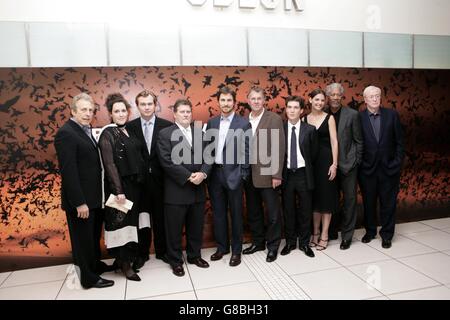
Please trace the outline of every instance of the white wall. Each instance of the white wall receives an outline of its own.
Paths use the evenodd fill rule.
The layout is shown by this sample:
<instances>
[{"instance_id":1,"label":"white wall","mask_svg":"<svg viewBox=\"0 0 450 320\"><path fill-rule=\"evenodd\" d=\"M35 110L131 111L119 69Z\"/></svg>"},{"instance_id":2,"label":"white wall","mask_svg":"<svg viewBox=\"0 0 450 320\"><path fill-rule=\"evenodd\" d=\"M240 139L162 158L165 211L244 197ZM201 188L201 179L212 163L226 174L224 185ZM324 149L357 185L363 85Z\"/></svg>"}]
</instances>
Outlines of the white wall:
<instances>
[{"instance_id":1,"label":"white wall","mask_svg":"<svg viewBox=\"0 0 450 320\"><path fill-rule=\"evenodd\" d=\"M450 69L450 0L300 0L304 11L285 11L284 2L293 0L63 0L0 0L0 44L4 50L0 50L0 67L126 66L196 65L335 66L406 68L435 68ZM243 1L257 3L256 9L243 9L238 6ZM274 10L267 10L262 7L261 2L279 4ZM214 2L230 3L230 6L221 9L213 6ZM204 2L204 6L192 6L189 2Z\"/></svg>"},{"instance_id":2,"label":"white wall","mask_svg":"<svg viewBox=\"0 0 450 320\"><path fill-rule=\"evenodd\" d=\"M166 25L181 24L257 27L273 27L371 32L437 35L450 35L450 0L300 0L304 8L304 12L285 12L284 7L284 0L271 0L279 3L275 10L264 10L259 0L254 0L258 5L256 9L239 9L240 0L228 0L232 5L222 9L213 6L214 0L207 0L202 7L193 7L188 0L27 0L0 0L0 21L51 22L140 22L147 25Z\"/></svg>"}]
</instances>

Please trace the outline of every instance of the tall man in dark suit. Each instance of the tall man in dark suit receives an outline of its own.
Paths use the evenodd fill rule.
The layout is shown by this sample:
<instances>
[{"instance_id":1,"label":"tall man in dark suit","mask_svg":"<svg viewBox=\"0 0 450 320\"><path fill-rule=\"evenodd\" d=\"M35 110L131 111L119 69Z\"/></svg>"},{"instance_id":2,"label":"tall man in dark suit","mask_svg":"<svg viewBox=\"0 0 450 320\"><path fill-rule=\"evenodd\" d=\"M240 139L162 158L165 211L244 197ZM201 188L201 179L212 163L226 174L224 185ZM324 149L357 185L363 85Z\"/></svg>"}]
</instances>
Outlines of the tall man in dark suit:
<instances>
[{"instance_id":1,"label":"tall man in dark suit","mask_svg":"<svg viewBox=\"0 0 450 320\"><path fill-rule=\"evenodd\" d=\"M251 177L245 184L245 189L247 209L247 216L252 238L252 245L244 250L242 254L252 254L258 251L264 250L267 244L268 252L266 262L272 262L276 260L281 239L281 207L277 189L281 184L285 153L285 141L283 123L280 116L265 109L265 97L264 90L259 87L252 87L249 92L248 96L248 100L251 110L249 118L252 128L252 138L250 150L251 172ZM265 229L263 203L268 215L268 224Z\"/></svg>"},{"instance_id":2,"label":"tall man in dark suit","mask_svg":"<svg viewBox=\"0 0 450 320\"><path fill-rule=\"evenodd\" d=\"M311 233L311 224L313 212L312 203L312 191L314 188L314 181L313 166L318 150L318 139L315 127L305 122L301 122L300 119L304 114L305 108L305 102L301 97L295 96L288 96L286 99L286 116L288 120L284 125L284 129L286 138L286 159L283 172L283 189L284 221L286 244L280 255L286 255L296 248L297 238L299 238L299 249L304 252L306 256L311 257L315 256L309 245ZM296 208L296 195L299 195L299 209Z\"/></svg>"},{"instance_id":3,"label":"tall man in dark suit","mask_svg":"<svg viewBox=\"0 0 450 320\"><path fill-rule=\"evenodd\" d=\"M360 167L359 182L363 197L364 213L364 220L366 233L362 239L363 243L368 243L376 236L377 228L375 217L378 198L380 203L380 212L381 228L380 233L383 248L390 248L395 228L395 215L402 163L404 156L404 149L402 128L398 114L395 110L380 107L381 95L381 89L370 85L365 89L363 94L367 109L360 112L360 116L364 143L364 150L362 162Z\"/></svg>"},{"instance_id":4,"label":"tall man in dark suit","mask_svg":"<svg viewBox=\"0 0 450 320\"><path fill-rule=\"evenodd\" d=\"M192 116L192 104L189 100L178 99L173 107L175 124L162 130L157 141L158 155L162 166L165 172L164 185L165 221L167 245L167 256L175 276L184 276L182 253L182 237L183 225L186 229L187 247L187 262L206 269L210 265L201 258L201 253L206 195L204 181L209 173L211 165L206 164L203 158L203 152L204 146L201 126L197 127L191 124Z\"/></svg>"},{"instance_id":5,"label":"tall man in dark suit","mask_svg":"<svg viewBox=\"0 0 450 320\"><path fill-rule=\"evenodd\" d=\"M229 253L230 247L228 232L228 208L230 208L232 232L232 239L231 243L232 253L229 266L238 266L241 262L241 256L243 236L243 217L242 213L243 181L247 179L249 174L249 136L244 134L251 129L248 120L234 113L236 94L231 88L225 86L220 89L217 96L222 114L209 120L207 126L207 134L213 133L214 138L214 164L208 180L209 193L213 211L214 233L217 246L217 250L211 257L212 261L220 260L224 255Z\"/></svg>"},{"instance_id":6,"label":"tall man in dark suit","mask_svg":"<svg viewBox=\"0 0 450 320\"><path fill-rule=\"evenodd\" d=\"M166 255L166 245L164 221L164 207L163 203L164 195L164 173L159 162L157 154L156 142L160 132L162 129L172 125L172 123L155 115L155 111L157 103L157 97L152 91L144 90L137 95L135 101L140 114L140 117L127 124L127 130L141 141L147 147L148 153L145 154L146 171L147 173L144 187L142 190L141 202L138 237L139 239L139 256L133 265L134 269L138 269L142 267L149 258L150 249L153 231L155 254L156 258L168 262Z\"/></svg>"},{"instance_id":7,"label":"tall man in dark suit","mask_svg":"<svg viewBox=\"0 0 450 320\"><path fill-rule=\"evenodd\" d=\"M61 193L62 207L66 214L71 242L74 264L82 286L86 288L102 288L111 286L115 283L111 280L102 279L99 275L107 269L106 265L100 261L100 241L103 218L102 211L102 197L101 164L97 145L92 135L90 124L94 115L94 103L92 98L84 92L72 98L71 111L72 118L59 129L55 137L55 145L62 182Z\"/></svg>"},{"instance_id":8,"label":"tall man in dark suit","mask_svg":"<svg viewBox=\"0 0 450 320\"><path fill-rule=\"evenodd\" d=\"M337 126L337 135L339 150L337 181L339 190L343 196L343 207L338 209L332 218L329 234L329 239L337 239L337 235L339 224L341 227L341 242L340 249L345 250L349 248L351 244L355 227L357 214L356 212L357 194L357 175L358 167L362 160L363 150L363 141L359 116L357 111L342 105L342 101L344 94L344 88L338 83L334 83L327 86L325 91L328 99L329 112L334 116Z\"/></svg>"}]
</instances>

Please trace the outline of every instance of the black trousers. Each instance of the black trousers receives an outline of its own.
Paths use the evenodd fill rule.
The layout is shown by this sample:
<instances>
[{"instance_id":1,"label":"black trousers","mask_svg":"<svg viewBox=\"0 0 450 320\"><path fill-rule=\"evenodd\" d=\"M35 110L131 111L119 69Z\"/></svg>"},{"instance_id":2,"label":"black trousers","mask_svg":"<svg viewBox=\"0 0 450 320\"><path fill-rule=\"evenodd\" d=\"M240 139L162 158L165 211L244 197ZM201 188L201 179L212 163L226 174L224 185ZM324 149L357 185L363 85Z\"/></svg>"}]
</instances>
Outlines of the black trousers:
<instances>
[{"instance_id":1,"label":"black trousers","mask_svg":"<svg viewBox=\"0 0 450 320\"><path fill-rule=\"evenodd\" d=\"M366 233L371 236L375 236L377 232L376 213L377 203L379 200L381 226L380 235L384 240L392 240L395 229L395 216L397 201L397 196L399 191L400 173L394 176L387 176L379 166L372 175L366 175L361 171L359 175L359 182L363 198L364 216L364 222Z\"/></svg>"},{"instance_id":2,"label":"black trousers","mask_svg":"<svg viewBox=\"0 0 450 320\"><path fill-rule=\"evenodd\" d=\"M299 237L299 246L309 245L311 233L311 224L313 211L312 206L312 190L308 190L307 186L305 170L303 169L298 169L294 171L288 170L287 177L283 191L284 219L284 225L286 244L292 245L296 245L297 241ZM297 195L298 195L299 207L296 206Z\"/></svg>"},{"instance_id":3,"label":"black trousers","mask_svg":"<svg viewBox=\"0 0 450 320\"><path fill-rule=\"evenodd\" d=\"M231 227L232 235L231 239L232 254L241 254L243 238L243 224L242 207L243 203L242 196L242 184L236 190L232 190L227 187L225 175L222 168L215 166L210 174L211 176L208 186L213 213L214 235L218 251L224 253L229 251L230 247L228 222L228 208L230 209Z\"/></svg>"},{"instance_id":4,"label":"black trousers","mask_svg":"<svg viewBox=\"0 0 450 320\"><path fill-rule=\"evenodd\" d=\"M341 232L341 236L342 240L351 241L353 236L356 223L357 213L356 214L357 196L357 188L358 172L357 168L353 168L349 173L345 175L338 169L337 178L336 176L339 195L342 195L342 203L340 200L336 213L332 217L329 231L329 235L336 235L340 228Z\"/></svg>"},{"instance_id":5,"label":"black trousers","mask_svg":"<svg viewBox=\"0 0 450 320\"><path fill-rule=\"evenodd\" d=\"M77 218L77 211L66 211L66 213L72 249L72 253L74 264L77 268L77 272L82 286L87 288L92 286L100 279L99 274L101 274L106 265L100 261L101 255L100 244L100 240L103 222L103 210L99 209L92 209L89 213L89 217L86 219Z\"/></svg>"},{"instance_id":6,"label":"black trousers","mask_svg":"<svg viewBox=\"0 0 450 320\"><path fill-rule=\"evenodd\" d=\"M167 257L171 266L183 265L182 252L182 241L183 227L185 227L186 235L186 251L188 259L192 259L201 257L201 251L203 234L204 216L205 203L203 202L187 205L179 205L165 204L165 219L167 246Z\"/></svg>"},{"instance_id":7,"label":"black trousers","mask_svg":"<svg viewBox=\"0 0 450 320\"><path fill-rule=\"evenodd\" d=\"M245 188L247 212L247 218L249 225L253 244L258 246L267 245L268 250L278 250L281 239L281 209L278 191L272 188L255 188L251 179L251 178L244 183ZM263 201L267 213L268 219L267 228L265 228L265 217L263 207Z\"/></svg>"},{"instance_id":8,"label":"black trousers","mask_svg":"<svg viewBox=\"0 0 450 320\"><path fill-rule=\"evenodd\" d=\"M151 228L147 228L139 229L138 233L139 249L139 256L146 258L148 258L152 241L152 232L153 234L155 254L158 256L164 256L166 253L166 240L164 220L164 205L163 178L152 174L148 174L141 198L142 203L140 212L149 212L150 214Z\"/></svg>"}]
</instances>

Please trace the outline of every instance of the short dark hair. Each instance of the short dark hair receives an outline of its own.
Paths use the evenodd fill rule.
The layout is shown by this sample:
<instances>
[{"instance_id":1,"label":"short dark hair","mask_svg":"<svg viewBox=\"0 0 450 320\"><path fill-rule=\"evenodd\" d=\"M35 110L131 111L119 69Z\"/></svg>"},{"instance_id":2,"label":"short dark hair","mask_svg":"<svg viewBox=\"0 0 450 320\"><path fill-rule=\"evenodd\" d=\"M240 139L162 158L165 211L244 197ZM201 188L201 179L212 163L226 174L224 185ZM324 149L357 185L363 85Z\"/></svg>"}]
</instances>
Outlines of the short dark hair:
<instances>
[{"instance_id":1,"label":"short dark hair","mask_svg":"<svg viewBox=\"0 0 450 320\"><path fill-rule=\"evenodd\" d=\"M109 112L112 113L113 106L116 102L117 103L121 102L125 104L127 110L131 109L131 107L130 105L123 96L122 94L118 93L112 93L107 96L105 104Z\"/></svg>"},{"instance_id":2,"label":"short dark hair","mask_svg":"<svg viewBox=\"0 0 450 320\"><path fill-rule=\"evenodd\" d=\"M190 108L192 112L192 104L189 100L185 99L178 99L173 106L173 112L177 112L178 107L182 105L188 105Z\"/></svg>"},{"instance_id":3,"label":"short dark hair","mask_svg":"<svg viewBox=\"0 0 450 320\"><path fill-rule=\"evenodd\" d=\"M236 100L236 92L231 88L227 86L222 86L217 93L217 98L218 102L220 99L220 95L225 94L223 95L228 95L228 94L232 95L233 99L233 102L237 101Z\"/></svg>"},{"instance_id":4,"label":"short dark hair","mask_svg":"<svg viewBox=\"0 0 450 320\"><path fill-rule=\"evenodd\" d=\"M285 99L286 107L288 103L289 102L294 101L299 103L300 108L303 109L305 108L305 101L302 97L293 95L295 96L289 96Z\"/></svg>"},{"instance_id":5,"label":"short dark hair","mask_svg":"<svg viewBox=\"0 0 450 320\"><path fill-rule=\"evenodd\" d=\"M138 106L138 99L142 97L146 97L151 96L153 97L153 101L156 106L157 102L157 98L156 94L151 91L147 90L144 90L139 93L138 94L135 99L136 106Z\"/></svg>"},{"instance_id":6,"label":"short dark hair","mask_svg":"<svg viewBox=\"0 0 450 320\"><path fill-rule=\"evenodd\" d=\"M320 94L323 94L324 97L326 97L326 95L325 91L320 88L316 88L318 89L315 89L308 94L308 95L312 100L316 95Z\"/></svg>"}]
</instances>

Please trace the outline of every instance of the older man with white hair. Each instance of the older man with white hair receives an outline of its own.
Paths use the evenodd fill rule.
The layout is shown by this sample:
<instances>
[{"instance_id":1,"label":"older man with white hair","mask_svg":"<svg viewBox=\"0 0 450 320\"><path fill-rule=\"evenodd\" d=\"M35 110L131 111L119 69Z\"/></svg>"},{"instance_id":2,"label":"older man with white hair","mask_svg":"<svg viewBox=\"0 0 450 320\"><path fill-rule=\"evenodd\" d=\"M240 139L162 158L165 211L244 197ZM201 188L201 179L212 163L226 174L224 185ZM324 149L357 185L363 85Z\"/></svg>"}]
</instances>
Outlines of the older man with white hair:
<instances>
[{"instance_id":1,"label":"older man with white hair","mask_svg":"<svg viewBox=\"0 0 450 320\"><path fill-rule=\"evenodd\" d=\"M362 239L362 243L369 243L376 235L377 229L376 218L376 206L379 198L381 229L379 233L382 239L382 248L391 248L395 225L395 217L397 198L399 188L401 167L404 155L403 133L398 113L394 110L381 107L381 88L370 86L365 89L363 93L366 106L366 110L360 112L360 117L364 142L364 152L359 174L359 182L363 198L364 212L364 220L366 233Z\"/></svg>"}]
</instances>

